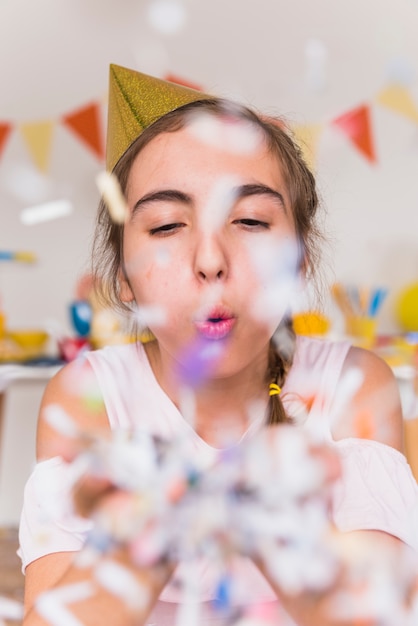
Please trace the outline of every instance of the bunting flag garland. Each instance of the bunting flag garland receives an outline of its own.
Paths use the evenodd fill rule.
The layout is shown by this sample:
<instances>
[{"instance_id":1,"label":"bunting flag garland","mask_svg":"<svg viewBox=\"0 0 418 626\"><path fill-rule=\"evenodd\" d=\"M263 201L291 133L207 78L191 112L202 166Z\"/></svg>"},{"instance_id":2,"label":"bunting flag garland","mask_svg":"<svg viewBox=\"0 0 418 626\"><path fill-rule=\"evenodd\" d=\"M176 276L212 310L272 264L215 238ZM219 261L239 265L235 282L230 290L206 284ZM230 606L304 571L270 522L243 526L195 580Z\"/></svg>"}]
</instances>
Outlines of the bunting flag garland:
<instances>
[{"instance_id":1,"label":"bunting flag garland","mask_svg":"<svg viewBox=\"0 0 418 626\"><path fill-rule=\"evenodd\" d=\"M164 80L198 91L203 92L204 90L201 86L188 80L171 73L168 74L164 76Z\"/></svg>"},{"instance_id":2,"label":"bunting flag garland","mask_svg":"<svg viewBox=\"0 0 418 626\"><path fill-rule=\"evenodd\" d=\"M316 160L316 157L320 135L323 129L323 124L312 124L310 125L298 125L294 127L294 132L296 140L298 143L306 162L311 169L314 169L314 164Z\"/></svg>"},{"instance_id":3,"label":"bunting flag garland","mask_svg":"<svg viewBox=\"0 0 418 626\"><path fill-rule=\"evenodd\" d=\"M105 155L104 144L102 137L99 105L96 102L85 106L63 117L62 122L80 139L87 145L100 160L103 160Z\"/></svg>"},{"instance_id":4,"label":"bunting flag garland","mask_svg":"<svg viewBox=\"0 0 418 626\"><path fill-rule=\"evenodd\" d=\"M0 122L0 157L6 143L6 141L12 129L12 128L11 124L2 122Z\"/></svg>"},{"instance_id":5,"label":"bunting flag garland","mask_svg":"<svg viewBox=\"0 0 418 626\"><path fill-rule=\"evenodd\" d=\"M394 111L403 115L415 122L418 123L418 109L414 101L406 88L400 85L392 84L377 95L377 102L382 105L393 110Z\"/></svg>"},{"instance_id":6,"label":"bunting flag garland","mask_svg":"<svg viewBox=\"0 0 418 626\"><path fill-rule=\"evenodd\" d=\"M362 105L334 119L332 123L345 133L356 147L372 162L376 161L375 153L371 128L371 124L370 107L366 105Z\"/></svg>"},{"instance_id":7,"label":"bunting flag garland","mask_svg":"<svg viewBox=\"0 0 418 626\"><path fill-rule=\"evenodd\" d=\"M20 125L20 131L24 139L35 164L43 173L46 173L48 169L51 145L54 126L53 121L46 121L42 122L25 123Z\"/></svg>"},{"instance_id":8,"label":"bunting flag garland","mask_svg":"<svg viewBox=\"0 0 418 626\"><path fill-rule=\"evenodd\" d=\"M372 104L378 104L404 117L418 125L418 107L407 87L392 82L377 93L372 102L360 105L330 120L318 123L299 125L293 125L292 130L310 167L314 165L321 135L325 127L331 125L343 132L353 145L369 163L376 163L375 139L372 124ZM36 167L44 173L48 170L53 136L56 124L63 124L86 147L101 161L105 160L104 136L101 117L101 111L107 100L102 98L82 106L76 110L60 116L58 120L32 121L16 124L7 120L0 120L0 159L2 156L6 145L12 131L18 127L29 153ZM200 85L169 72L164 79L182 86L199 91L203 91Z\"/></svg>"}]
</instances>

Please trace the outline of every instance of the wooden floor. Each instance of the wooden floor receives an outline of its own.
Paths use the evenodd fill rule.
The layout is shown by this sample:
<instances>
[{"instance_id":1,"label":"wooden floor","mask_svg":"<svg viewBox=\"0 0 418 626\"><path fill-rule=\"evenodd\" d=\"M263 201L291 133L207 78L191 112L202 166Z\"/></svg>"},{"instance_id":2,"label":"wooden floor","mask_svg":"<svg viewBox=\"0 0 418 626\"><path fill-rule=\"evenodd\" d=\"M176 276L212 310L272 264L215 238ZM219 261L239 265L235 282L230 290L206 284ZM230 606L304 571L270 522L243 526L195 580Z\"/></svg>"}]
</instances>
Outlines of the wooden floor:
<instances>
[{"instance_id":1,"label":"wooden floor","mask_svg":"<svg viewBox=\"0 0 418 626\"><path fill-rule=\"evenodd\" d=\"M0 528L0 596L23 602L23 594L24 578L21 572L21 564L16 552L18 545L18 532L16 528ZM12 624L18 626L18 622L5 622Z\"/></svg>"}]
</instances>

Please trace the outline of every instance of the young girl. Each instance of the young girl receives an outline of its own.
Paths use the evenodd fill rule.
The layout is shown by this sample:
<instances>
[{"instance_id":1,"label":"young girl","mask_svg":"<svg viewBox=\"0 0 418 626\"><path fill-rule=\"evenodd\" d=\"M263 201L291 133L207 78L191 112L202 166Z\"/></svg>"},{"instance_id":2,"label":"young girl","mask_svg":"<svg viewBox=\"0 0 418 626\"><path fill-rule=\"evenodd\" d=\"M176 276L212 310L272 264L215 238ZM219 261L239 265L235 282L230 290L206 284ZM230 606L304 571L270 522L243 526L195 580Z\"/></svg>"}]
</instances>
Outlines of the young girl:
<instances>
[{"instance_id":1,"label":"young girl","mask_svg":"<svg viewBox=\"0 0 418 626\"><path fill-rule=\"evenodd\" d=\"M57 502L71 500L73 459L89 437L109 439L109 431L139 431L167 441L182 439L185 457L206 471L222 461L224 451L258 442L263 452L256 465L262 466L290 430L311 438L306 445L306 456L318 459L323 469L315 498L330 498L329 483L333 481L330 526L337 536L367 541L340 551L342 565L332 583L323 590L302 589L293 594L273 576L266 554L234 555L234 566L248 607L262 607L273 623L286 624L285 611L299 625L355 624L355 616L333 614L330 607L341 591L348 592L352 547L376 545L376 554L384 553L392 564L404 556L406 546L417 547L413 518L417 511L417 490L402 452L402 418L396 384L389 368L372 353L348 345L293 336L289 315L289 298L305 274L314 274L321 240L316 224L317 198L314 179L282 122L261 117L249 109L112 65L111 69L107 168L114 171L126 199L127 215L115 222L104 201L99 208L93 258L97 278L108 301L130 313L152 332L151 340L97 350L64 367L48 385L41 405L37 445L38 463L27 485L20 532L21 554L26 574L26 626L51 623L70 624L174 624L181 596L173 571L177 565L163 556L147 568L133 561L129 543L120 541L102 550L121 576L121 587L134 583L147 592L141 602L128 603L101 578L97 578L87 547L93 520L108 514L109 525L122 523L133 510L127 491L116 487L117 480L89 475L75 484L77 516ZM204 560L197 572L203 611L196 624L217 623L211 607L214 596L212 567ZM69 415L82 436L68 436L51 422L51 408ZM98 387L103 403L94 401L94 384ZM266 477L273 485L281 480L279 473ZM295 455L294 477L302 469ZM280 467L274 457L267 467Z\"/></svg>"}]
</instances>

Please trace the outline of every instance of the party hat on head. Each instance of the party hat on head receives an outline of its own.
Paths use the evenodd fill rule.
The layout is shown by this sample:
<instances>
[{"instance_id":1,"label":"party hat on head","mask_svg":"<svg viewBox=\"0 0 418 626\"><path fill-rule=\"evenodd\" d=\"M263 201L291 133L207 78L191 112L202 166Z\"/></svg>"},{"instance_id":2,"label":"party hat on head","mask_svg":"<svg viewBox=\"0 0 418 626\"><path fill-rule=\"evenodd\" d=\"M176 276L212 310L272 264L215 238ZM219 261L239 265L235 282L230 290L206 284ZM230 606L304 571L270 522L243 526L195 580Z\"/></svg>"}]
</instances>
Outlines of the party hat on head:
<instances>
[{"instance_id":1,"label":"party hat on head","mask_svg":"<svg viewBox=\"0 0 418 626\"><path fill-rule=\"evenodd\" d=\"M112 63L110 67L109 90L108 121L106 156L106 164L108 171L112 170L122 155L133 142L147 127L167 113L176 109L185 104L203 99L207 99L212 96L187 87L150 76Z\"/></svg>"}]
</instances>

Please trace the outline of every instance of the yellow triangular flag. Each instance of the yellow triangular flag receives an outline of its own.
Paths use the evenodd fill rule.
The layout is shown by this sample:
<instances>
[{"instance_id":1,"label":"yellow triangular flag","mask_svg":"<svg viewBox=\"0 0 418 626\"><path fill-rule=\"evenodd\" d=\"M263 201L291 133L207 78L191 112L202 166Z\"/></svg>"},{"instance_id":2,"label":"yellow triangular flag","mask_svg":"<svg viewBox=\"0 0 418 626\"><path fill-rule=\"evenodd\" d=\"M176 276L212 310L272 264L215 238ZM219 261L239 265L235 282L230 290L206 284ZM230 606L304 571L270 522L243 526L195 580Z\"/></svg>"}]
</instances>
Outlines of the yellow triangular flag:
<instances>
[{"instance_id":1,"label":"yellow triangular flag","mask_svg":"<svg viewBox=\"0 0 418 626\"><path fill-rule=\"evenodd\" d=\"M413 120L413 121L418 122L418 109L408 90L400 85L393 84L381 91L376 98L376 102L399 113Z\"/></svg>"},{"instance_id":2,"label":"yellow triangular flag","mask_svg":"<svg viewBox=\"0 0 418 626\"><path fill-rule=\"evenodd\" d=\"M306 162L311 169L314 169L316 158L319 139L323 128L323 124L309 124L305 125L297 125L292 128L295 136L296 141L302 151L302 153Z\"/></svg>"},{"instance_id":3,"label":"yellow triangular flag","mask_svg":"<svg viewBox=\"0 0 418 626\"><path fill-rule=\"evenodd\" d=\"M19 129L26 143L28 149L35 164L44 174L48 169L54 123L53 121L44 121L42 122L32 122L24 123L19 126Z\"/></svg>"}]
</instances>

